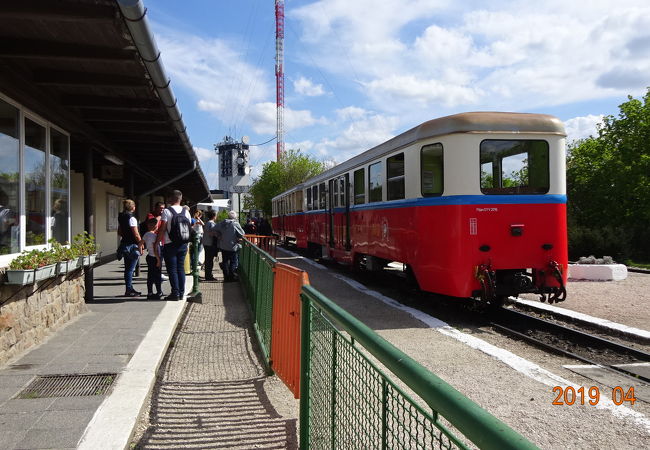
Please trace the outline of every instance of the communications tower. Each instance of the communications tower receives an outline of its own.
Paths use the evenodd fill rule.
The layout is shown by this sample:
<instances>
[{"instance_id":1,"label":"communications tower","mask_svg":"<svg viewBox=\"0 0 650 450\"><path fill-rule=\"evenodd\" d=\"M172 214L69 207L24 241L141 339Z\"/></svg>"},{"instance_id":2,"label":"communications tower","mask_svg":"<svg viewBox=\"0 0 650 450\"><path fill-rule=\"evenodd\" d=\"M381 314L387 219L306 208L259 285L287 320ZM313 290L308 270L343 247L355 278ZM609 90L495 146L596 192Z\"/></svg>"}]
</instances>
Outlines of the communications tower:
<instances>
[{"instance_id":1,"label":"communications tower","mask_svg":"<svg viewBox=\"0 0 650 450\"><path fill-rule=\"evenodd\" d=\"M277 118L277 160L279 161L284 152L284 125L283 121L284 105L284 72L283 68L284 52L284 0L275 0L276 30L276 64L275 68L276 74L276 96Z\"/></svg>"}]
</instances>

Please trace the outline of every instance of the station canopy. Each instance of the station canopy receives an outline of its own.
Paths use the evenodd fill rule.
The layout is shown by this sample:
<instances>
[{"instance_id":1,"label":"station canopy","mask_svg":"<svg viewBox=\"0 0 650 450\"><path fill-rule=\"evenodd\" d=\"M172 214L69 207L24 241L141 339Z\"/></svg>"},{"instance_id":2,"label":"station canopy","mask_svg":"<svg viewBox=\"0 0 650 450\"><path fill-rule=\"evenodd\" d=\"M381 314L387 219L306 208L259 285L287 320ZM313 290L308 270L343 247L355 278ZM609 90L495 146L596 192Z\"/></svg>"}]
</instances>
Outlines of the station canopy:
<instances>
[{"instance_id":1,"label":"station canopy","mask_svg":"<svg viewBox=\"0 0 650 450\"><path fill-rule=\"evenodd\" d=\"M125 186L122 170L133 171L134 194L146 192L184 173L189 173L165 188L182 190L186 198L198 203L210 196L208 185L189 140L155 42L147 24L142 3L132 0L23 0L3 2L0 13L0 91L60 128L71 134L71 167L78 172L84 171L84 153L92 148L99 154L95 158L94 177L119 186ZM105 171L105 166L122 166ZM135 17L141 11L143 17Z\"/></svg>"}]
</instances>

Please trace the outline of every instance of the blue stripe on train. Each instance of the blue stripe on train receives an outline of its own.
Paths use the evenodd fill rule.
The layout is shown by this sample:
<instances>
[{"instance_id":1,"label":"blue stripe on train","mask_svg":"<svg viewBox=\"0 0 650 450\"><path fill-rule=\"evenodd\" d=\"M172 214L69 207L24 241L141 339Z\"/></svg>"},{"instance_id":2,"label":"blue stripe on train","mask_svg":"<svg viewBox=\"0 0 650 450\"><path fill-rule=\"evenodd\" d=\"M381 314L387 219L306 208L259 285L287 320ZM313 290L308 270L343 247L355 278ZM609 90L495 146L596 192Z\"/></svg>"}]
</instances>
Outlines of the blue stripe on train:
<instances>
[{"instance_id":1,"label":"blue stripe on train","mask_svg":"<svg viewBox=\"0 0 650 450\"><path fill-rule=\"evenodd\" d=\"M457 205L484 205L507 204L565 204L567 201L566 195L469 195L459 195L455 196L445 196L398 200L386 202L376 202L357 205L352 205L349 209L356 210L389 209L422 206ZM325 211L321 209L312 211L294 214L294 215L321 213ZM334 212L344 212L345 208L336 207Z\"/></svg>"}]
</instances>

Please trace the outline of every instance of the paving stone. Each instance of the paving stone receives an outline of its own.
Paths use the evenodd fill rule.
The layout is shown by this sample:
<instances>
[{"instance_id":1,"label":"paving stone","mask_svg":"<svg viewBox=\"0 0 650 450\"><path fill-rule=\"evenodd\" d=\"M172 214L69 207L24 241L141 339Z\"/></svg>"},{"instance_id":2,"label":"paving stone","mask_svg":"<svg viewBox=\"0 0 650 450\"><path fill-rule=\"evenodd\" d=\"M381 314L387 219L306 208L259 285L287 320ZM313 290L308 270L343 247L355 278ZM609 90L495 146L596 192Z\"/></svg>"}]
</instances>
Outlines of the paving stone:
<instances>
[{"instance_id":1,"label":"paving stone","mask_svg":"<svg viewBox=\"0 0 650 450\"><path fill-rule=\"evenodd\" d=\"M32 429L26 432L25 436L16 446L16 448L25 449L58 449L66 447L75 448L84 429L74 428L42 429Z\"/></svg>"},{"instance_id":2,"label":"paving stone","mask_svg":"<svg viewBox=\"0 0 650 450\"><path fill-rule=\"evenodd\" d=\"M77 397L55 398L53 403L48 407L47 411L60 411L83 410L96 410L102 402L106 399L106 395L98 395L96 396L83 396Z\"/></svg>"},{"instance_id":3,"label":"paving stone","mask_svg":"<svg viewBox=\"0 0 650 450\"><path fill-rule=\"evenodd\" d=\"M67 410L64 415L59 411L44 411L39 419L33 424L32 429L46 429L69 428L85 428L85 427L91 419L94 413L94 410L86 410L81 409L77 410Z\"/></svg>"},{"instance_id":4,"label":"paving stone","mask_svg":"<svg viewBox=\"0 0 650 450\"><path fill-rule=\"evenodd\" d=\"M47 410L54 400L51 398L35 398L33 399L12 399L3 404L1 410L2 414L16 413L21 412L38 412Z\"/></svg>"}]
</instances>

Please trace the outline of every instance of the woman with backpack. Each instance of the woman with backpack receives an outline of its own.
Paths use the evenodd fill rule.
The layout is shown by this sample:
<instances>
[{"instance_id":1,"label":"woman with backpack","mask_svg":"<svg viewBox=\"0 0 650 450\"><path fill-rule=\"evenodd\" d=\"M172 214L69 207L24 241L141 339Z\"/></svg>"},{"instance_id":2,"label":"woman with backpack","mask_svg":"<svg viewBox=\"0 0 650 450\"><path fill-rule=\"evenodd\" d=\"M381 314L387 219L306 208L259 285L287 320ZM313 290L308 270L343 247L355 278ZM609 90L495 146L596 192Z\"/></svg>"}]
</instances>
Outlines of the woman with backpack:
<instances>
[{"instance_id":1,"label":"woman with backpack","mask_svg":"<svg viewBox=\"0 0 650 450\"><path fill-rule=\"evenodd\" d=\"M163 251L163 255L168 274L171 287L171 294L164 298L167 300L179 300L183 299L185 292L185 278L184 263L188 248L188 242L190 241L191 221L191 217L188 210L181 206L182 194L179 190L174 190L168 200L169 206L164 209L161 216L156 243L164 242Z\"/></svg>"},{"instance_id":2,"label":"woman with backpack","mask_svg":"<svg viewBox=\"0 0 650 450\"><path fill-rule=\"evenodd\" d=\"M139 233L137 220L134 216L135 208L135 201L126 198L123 202L123 212L118 215L118 235L122 238L118 250L118 258L124 257L124 264L125 296L130 297L135 297L142 294L135 290L132 285L133 273L141 255L143 250L143 242Z\"/></svg>"}]
</instances>

